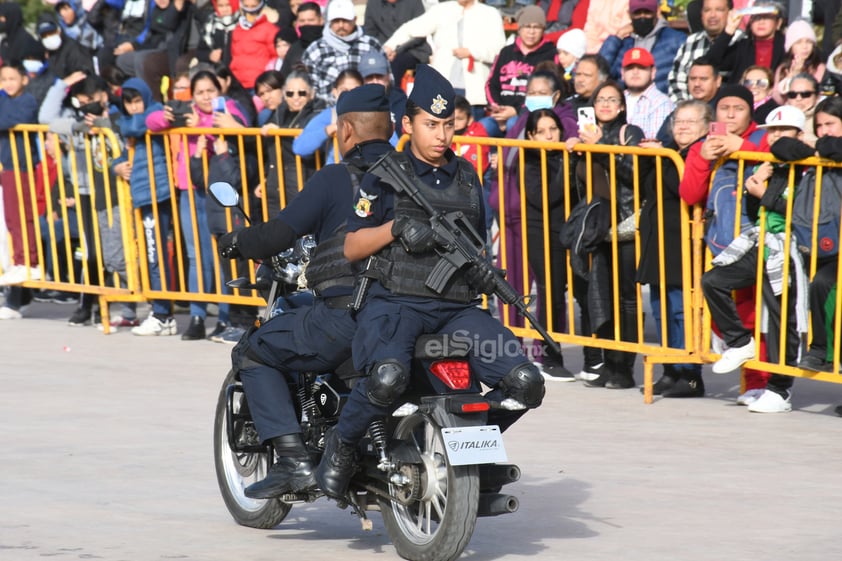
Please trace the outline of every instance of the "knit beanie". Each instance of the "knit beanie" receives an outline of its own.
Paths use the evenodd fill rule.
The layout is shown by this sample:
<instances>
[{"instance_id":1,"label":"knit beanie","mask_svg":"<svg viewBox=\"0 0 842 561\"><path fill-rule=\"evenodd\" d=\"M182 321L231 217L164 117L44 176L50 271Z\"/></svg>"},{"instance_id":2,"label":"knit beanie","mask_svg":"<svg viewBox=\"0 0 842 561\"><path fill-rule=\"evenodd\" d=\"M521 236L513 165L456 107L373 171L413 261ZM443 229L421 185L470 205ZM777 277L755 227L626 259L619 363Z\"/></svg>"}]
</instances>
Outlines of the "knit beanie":
<instances>
[{"instance_id":1,"label":"knit beanie","mask_svg":"<svg viewBox=\"0 0 842 561\"><path fill-rule=\"evenodd\" d=\"M804 20L798 20L791 23L786 30L785 39L785 51L789 51L793 44L799 40L804 38L808 39L814 43L817 43L817 38L815 32L810 24Z\"/></svg>"},{"instance_id":2,"label":"knit beanie","mask_svg":"<svg viewBox=\"0 0 842 561\"><path fill-rule=\"evenodd\" d=\"M720 88L715 99L714 108L723 98L730 97L736 97L744 100L747 104L752 115L753 115L753 106L754 102L753 95L747 88L741 85L725 85Z\"/></svg>"},{"instance_id":3,"label":"knit beanie","mask_svg":"<svg viewBox=\"0 0 842 561\"><path fill-rule=\"evenodd\" d=\"M518 12L516 20L519 26L523 26L535 24L546 26L546 16L543 10L538 5L530 5L523 8Z\"/></svg>"},{"instance_id":4,"label":"knit beanie","mask_svg":"<svg viewBox=\"0 0 842 561\"><path fill-rule=\"evenodd\" d=\"M560 36L556 44L557 50L563 50L571 54L578 60L586 53L586 37L583 30L574 28L569 30Z\"/></svg>"}]
</instances>

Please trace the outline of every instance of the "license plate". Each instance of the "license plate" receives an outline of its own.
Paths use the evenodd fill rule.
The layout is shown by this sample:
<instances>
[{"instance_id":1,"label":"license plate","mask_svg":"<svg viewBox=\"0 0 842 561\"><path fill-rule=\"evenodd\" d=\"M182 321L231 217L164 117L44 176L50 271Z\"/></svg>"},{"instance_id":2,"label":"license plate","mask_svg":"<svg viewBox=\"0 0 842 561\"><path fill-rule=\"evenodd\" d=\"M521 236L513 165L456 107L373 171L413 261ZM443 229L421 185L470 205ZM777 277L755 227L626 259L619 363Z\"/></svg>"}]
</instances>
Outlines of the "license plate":
<instances>
[{"instance_id":1,"label":"license plate","mask_svg":"<svg viewBox=\"0 0 842 561\"><path fill-rule=\"evenodd\" d=\"M450 428L442 428L442 434L450 465L459 465L482 464L502 462L506 462L507 458L500 429L497 425Z\"/></svg>"}]
</instances>

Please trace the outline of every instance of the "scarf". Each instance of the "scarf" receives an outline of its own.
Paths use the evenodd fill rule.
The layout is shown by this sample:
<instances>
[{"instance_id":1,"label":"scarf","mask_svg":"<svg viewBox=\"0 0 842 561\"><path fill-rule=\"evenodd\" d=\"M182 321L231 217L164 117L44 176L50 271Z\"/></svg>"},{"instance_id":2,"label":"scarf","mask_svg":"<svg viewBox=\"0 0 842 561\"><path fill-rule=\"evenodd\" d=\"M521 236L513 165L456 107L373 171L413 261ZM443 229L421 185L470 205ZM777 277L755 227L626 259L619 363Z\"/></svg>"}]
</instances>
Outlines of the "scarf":
<instances>
[{"instance_id":1,"label":"scarf","mask_svg":"<svg viewBox=\"0 0 842 561\"><path fill-rule=\"evenodd\" d=\"M228 35L235 28L238 23L238 17L236 12L229 16L220 16L216 14L212 15L205 25L202 37L204 41L211 49L216 48L220 48L223 46L214 44L214 35L218 32Z\"/></svg>"},{"instance_id":2,"label":"scarf","mask_svg":"<svg viewBox=\"0 0 842 561\"><path fill-rule=\"evenodd\" d=\"M345 55L351 49L352 43L356 42L361 35L360 27L358 25L352 33L345 37L340 37L337 35L330 29L329 24L326 24L324 28L322 37L328 46L335 50Z\"/></svg>"}]
</instances>

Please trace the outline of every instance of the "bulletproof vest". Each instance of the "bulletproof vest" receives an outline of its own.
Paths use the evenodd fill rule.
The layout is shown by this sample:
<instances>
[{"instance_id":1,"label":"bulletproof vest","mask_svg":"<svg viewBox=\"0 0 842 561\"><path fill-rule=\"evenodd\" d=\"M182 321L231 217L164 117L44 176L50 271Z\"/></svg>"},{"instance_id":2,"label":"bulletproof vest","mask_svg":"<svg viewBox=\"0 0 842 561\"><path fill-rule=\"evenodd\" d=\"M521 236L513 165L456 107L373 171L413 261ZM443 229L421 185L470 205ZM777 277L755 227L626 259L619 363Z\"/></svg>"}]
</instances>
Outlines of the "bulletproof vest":
<instances>
[{"instance_id":1,"label":"bulletproof vest","mask_svg":"<svg viewBox=\"0 0 842 561\"><path fill-rule=\"evenodd\" d=\"M465 282L461 271L454 274L444 291L440 295L426 287L425 281L441 258L434 250L424 254L408 254L398 239L377 253L379 274L378 279L387 289L396 294L434 298L467 303L476 297L476 291ZM474 170L471 164L458 157L458 167L454 182L446 188L435 188L428 186L414 175L410 178L416 184L421 195L437 210L446 213L461 211L477 231L484 232L484 224L480 224L481 206L479 191L473 185ZM394 215L404 214L421 221L429 221L429 215L406 195L395 193ZM413 166L407 166L411 171Z\"/></svg>"},{"instance_id":2,"label":"bulletproof vest","mask_svg":"<svg viewBox=\"0 0 842 561\"><path fill-rule=\"evenodd\" d=\"M305 273L307 285L317 295L332 287L341 286L353 288L355 281L355 271L344 255L344 247L346 232L345 224L342 224L328 240L321 241L315 249L307 266ZM353 160L342 162L348 170L354 195L359 191L360 179L364 173L364 162Z\"/></svg>"}]
</instances>

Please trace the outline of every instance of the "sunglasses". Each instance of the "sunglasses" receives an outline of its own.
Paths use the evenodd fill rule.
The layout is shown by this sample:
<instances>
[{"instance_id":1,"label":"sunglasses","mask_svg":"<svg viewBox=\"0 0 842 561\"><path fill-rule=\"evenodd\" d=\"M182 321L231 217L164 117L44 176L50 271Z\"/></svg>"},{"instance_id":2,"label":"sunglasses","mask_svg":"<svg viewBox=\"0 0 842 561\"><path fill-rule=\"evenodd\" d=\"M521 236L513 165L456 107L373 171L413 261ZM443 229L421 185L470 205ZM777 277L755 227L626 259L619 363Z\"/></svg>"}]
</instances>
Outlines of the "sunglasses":
<instances>
[{"instance_id":1,"label":"sunglasses","mask_svg":"<svg viewBox=\"0 0 842 561\"><path fill-rule=\"evenodd\" d=\"M816 95L816 91L791 91L786 94L788 99L804 98L808 98Z\"/></svg>"},{"instance_id":2,"label":"sunglasses","mask_svg":"<svg viewBox=\"0 0 842 561\"><path fill-rule=\"evenodd\" d=\"M742 85L747 88L756 87L765 88L769 88L769 81L766 79L759 79L753 80L747 79L742 81Z\"/></svg>"},{"instance_id":3,"label":"sunglasses","mask_svg":"<svg viewBox=\"0 0 842 561\"><path fill-rule=\"evenodd\" d=\"M310 93L306 90L292 90L288 91L284 91L285 95L287 98L291 98L296 96L301 97L307 97Z\"/></svg>"}]
</instances>

